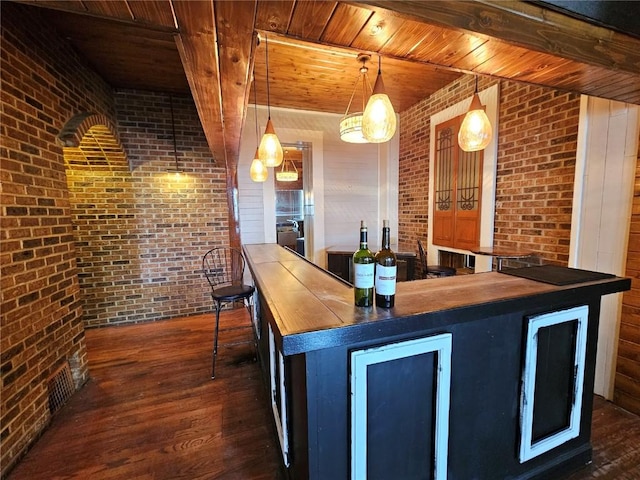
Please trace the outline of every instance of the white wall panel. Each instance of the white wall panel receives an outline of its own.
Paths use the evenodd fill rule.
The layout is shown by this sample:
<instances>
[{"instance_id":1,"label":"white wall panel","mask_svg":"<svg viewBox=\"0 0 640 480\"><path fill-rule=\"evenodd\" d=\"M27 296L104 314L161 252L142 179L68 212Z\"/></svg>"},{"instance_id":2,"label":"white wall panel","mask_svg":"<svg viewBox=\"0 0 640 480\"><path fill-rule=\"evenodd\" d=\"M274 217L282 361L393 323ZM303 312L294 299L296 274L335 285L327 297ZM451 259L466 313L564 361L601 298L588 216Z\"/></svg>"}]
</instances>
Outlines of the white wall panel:
<instances>
[{"instance_id":1,"label":"white wall panel","mask_svg":"<svg viewBox=\"0 0 640 480\"><path fill-rule=\"evenodd\" d=\"M247 115L248 122L243 130L243 134L238 164L238 198L241 234L242 242L246 244L265 243L264 226L263 184L254 182L250 179L249 170L258 144L256 137L255 120L253 109L250 109Z\"/></svg>"},{"instance_id":2,"label":"white wall panel","mask_svg":"<svg viewBox=\"0 0 640 480\"><path fill-rule=\"evenodd\" d=\"M365 220L369 228L369 239L372 250L378 243L378 165L377 146L372 144L346 144L343 142L326 145L325 152L325 219L326 223L325 232L328 246L335 245L353 245L354 251L358 248L360 220Z\"/></svg>"},{"instance_id":3,"label":"white wall panel","mask_svg":"<svg viewBox=\"0 0 640 480\"><path fill-rule=\"evenodd\" d=\"M624 276L629 226L633 196L640 110L637 106L593 97L582 96L575 174L569 266ZM602 297L596 365L595 393L612 399L622 294L618 293Z\"/></svg>"},{"instance_id":4,"label":"white wall panel","mask_svg":"<svg viewBox=\"0 0 640 480\"><path fill-rule=\"evenodd\" d=\"M358 245L360 220L366 220L369 227L369 242L372 250L378 250L383 214L391 221L393 239L397 238L397 212L398 194L397 190L398 148L397 134L391 142L380 147L374 144L348 144L339 139L338 125L341 115L271 108L271 116L276 132L283 143L312 142L314 210L314 261L324 268L326 260L326 248L335 245L353 245L355 251ZM243 130L238 168L240 222L242 243L254 243L275 242L275 212L273 170L269 171L270 178L264 183L255 183L250 180L249 170L257 144L253 105L249 107L246 126ZM267 109L258 106L259 136L263 132L267 119Z\"/></svg>"}]
</instances>

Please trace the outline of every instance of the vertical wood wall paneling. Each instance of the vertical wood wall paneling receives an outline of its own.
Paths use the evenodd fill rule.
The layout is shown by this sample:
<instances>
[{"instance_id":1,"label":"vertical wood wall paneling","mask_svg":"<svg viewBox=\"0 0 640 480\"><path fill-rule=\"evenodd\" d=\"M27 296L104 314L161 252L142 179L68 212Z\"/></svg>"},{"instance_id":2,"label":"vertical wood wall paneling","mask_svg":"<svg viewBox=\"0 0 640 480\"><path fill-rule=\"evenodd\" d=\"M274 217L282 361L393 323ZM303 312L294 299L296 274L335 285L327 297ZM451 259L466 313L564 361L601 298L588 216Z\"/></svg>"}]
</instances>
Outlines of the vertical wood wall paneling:
<instances>
[{"instance_id":1,"label":"vertical wood wall paneling","mask_svg":"<svg viewBox=\"0 0 640 480\"><path fill-rule=\"evenodd\" d=\"M370 233L368 237L370 249L375 250L380 234L377 229L378 211L378 161L377 146L370 144L349 144L339 140L326 143L325 186L326 240L327 246L336 245L352 245L356 251L359 240L359 226L361 220L366 220Z\"/></svg>"},{"instance_id":2,"label":"vertical wood wall paneling","mask_svg":"<svg viewBox=\"0 0 640 480\"><path fill-rule=\"evenodd\" d=\"M569 266L624 276L633 191L633 186L636 158L625 154L628 137L636 138L637 119L629 129L629 118L637 115L637 107L630 107L623 103L583 96L581 100L581 115L575 177L574 204L572 216L572 237ZM595 387L595 393L613 399L614 379L622 294L614 294L602 298L599 331Z\"/></svg>"},{"instance_id":3,"label":"vertical wood wall paneling","mask_svg":"<svg viewBox=\"0 0 640 480\"><path fill-rule=\"evenodd\" d=\"M240 145L237 176L238 180L238 198L240 214L241 235L243 244L250 244L265 243L265 211L267 207L264 201L263 191L267 188L271 189L271 198L274 198L273 184L274 170L268 168L268 179L264 182L253 182L250 178L249 172L251 163L254 157L260 141L260 128L264 132L267 114L262 112L263 107L257 107L259 117L264 116L265 122L258 124L258 131L256 134L256 109L252 104L248 109Z\"/></svg>"},{"instance_id":4,"label":"vertical wood wall paneling","mask_svg":"<svg viewBox=\"0 0 640 480\"><path fill-rule=\"evenodd\" d=\"M632 133L635 129L635 134L628 135L625 155L631 157L636 156L635 184L626 263L626 275L632 278L632 289L623 295L622 317L620 327L615 381L614 402L631 411L640 414L640 285L636 282L640 275L640 248L638 243L640 238L640 220L640 117L636 114L634 128L629 127Z\"/></svg>"}]
</instances>

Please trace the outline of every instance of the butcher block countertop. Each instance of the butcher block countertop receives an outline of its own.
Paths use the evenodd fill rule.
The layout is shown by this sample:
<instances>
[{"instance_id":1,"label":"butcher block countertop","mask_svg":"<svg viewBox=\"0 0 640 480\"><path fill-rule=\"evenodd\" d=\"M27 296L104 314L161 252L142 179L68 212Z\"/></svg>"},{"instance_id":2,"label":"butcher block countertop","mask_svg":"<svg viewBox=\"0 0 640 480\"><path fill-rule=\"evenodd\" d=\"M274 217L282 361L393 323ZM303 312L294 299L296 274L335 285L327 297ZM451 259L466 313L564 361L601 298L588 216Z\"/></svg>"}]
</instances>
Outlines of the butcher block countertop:
<instances>
[{"instance_id":1,"label":"butcher block countertop","mask_svg":"<svg viewBox=\"0 0 640 480\"><path fill-rule=\"evenodd\" d=\"M579 290L583 293L603 295L630 289L631 279L612 276L607 278L560 286L497 272L490 272L397 283L395 307L388 310L376 307L360 308L355 306L352 287L296 254L276 244L253 244L243 246L250 272L263 299L273 314L275 337L284 355L289 355L406 332L408 328L417 330L473 320L488 314L495 315L538 304L543 311L544 304L553 302L555 297L566 297L569 290ZM522 303L521 307L514 302Z\"/></svg>"}]
</instances>

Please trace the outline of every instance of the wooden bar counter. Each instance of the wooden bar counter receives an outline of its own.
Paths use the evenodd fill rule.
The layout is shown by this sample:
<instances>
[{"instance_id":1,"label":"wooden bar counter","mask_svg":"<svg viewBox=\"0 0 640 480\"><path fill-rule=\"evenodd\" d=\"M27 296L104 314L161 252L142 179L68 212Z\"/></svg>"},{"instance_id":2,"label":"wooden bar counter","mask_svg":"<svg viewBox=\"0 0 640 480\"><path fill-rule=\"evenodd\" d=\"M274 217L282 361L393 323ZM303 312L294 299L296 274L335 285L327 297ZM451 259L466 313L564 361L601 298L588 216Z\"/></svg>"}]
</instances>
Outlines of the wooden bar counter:
<instances>
[{"instance_id":1,"label":"wooden bar counter","mask_svg":"<svg viewBox=\"0 0 640 480\"><path fill-rule=\"evenodd\" d=\"M336 277L276 244L244 245L247 261L257 289L255 321L262 369L270 387L270 396L286 469L291 479L339 480L344 479L553 479L588 463L591 458L590 432L596 347L601 295L630 289L630 279L611 276L559 286L497 272L398 283L394 309L363 308L353 306L353 289Z\"/></svg>"}]
</instances>

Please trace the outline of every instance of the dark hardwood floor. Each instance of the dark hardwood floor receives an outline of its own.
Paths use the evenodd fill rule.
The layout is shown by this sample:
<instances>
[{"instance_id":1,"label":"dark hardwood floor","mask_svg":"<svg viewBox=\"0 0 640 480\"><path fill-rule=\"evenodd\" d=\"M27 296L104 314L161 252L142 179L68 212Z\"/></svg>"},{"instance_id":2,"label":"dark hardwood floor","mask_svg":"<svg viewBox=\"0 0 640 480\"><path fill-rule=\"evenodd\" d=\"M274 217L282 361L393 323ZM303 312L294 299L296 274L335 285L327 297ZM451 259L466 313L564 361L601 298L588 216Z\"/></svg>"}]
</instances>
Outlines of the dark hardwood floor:
<instances>
[{"instance_id":1,"label":"dark hardwood floor","mask_svg":"<svg viewBox=\"0 0 640 480\"><path fill-rule=\"evenodd\" d=\"M279 447L258 365L253 360L256 351L250 343L219 350L216 380L211 380L211 352L214 315L204 315L137 325L86 330L86 335L91 379L54 418L50 427L8 478L12 480L92 479L167 479L251 479L274 480L283 478L279 470ZM220 342L235 341L236 337L251 338L246 308L222 312ZM230 328L247 325L244 329Z\"/></svg>"},{"instance_id":2,"label":"dark hardwood floor","mask_svg":"<svg viewBox=\"0 0 640 480\"><path fill-rule=\"evenodd\" d=\"M591 464L567 477L566 480L587 480L591 479L608 480L640 480L640 417L620 408L599 396L595 396L592 420L592 442L593 452Z\"/></svg>"},{"instance_id":3,"label":"dark hardwood floor","mask_svg":"<svg viewBox=\"0 0 640 480\"><path fill-rule=\"evenodd\" d=\"M91 379L59 412L41 438L9 476L9 480L80 479L145 480L178 479L283 480L284 476L280 469L279 447L258 365L252 361L253 349L250 344L220 350L215 381L210 379L213 314L131 326L94 329L86 331ZM593 463L570 476L567 480L607 479L616 480L640 480L640 418L596 397L593 419ZM229 329L248 324L246 309L223 312L221 342L250 336L250 329Z\"/></svg>"}]
</instances>

